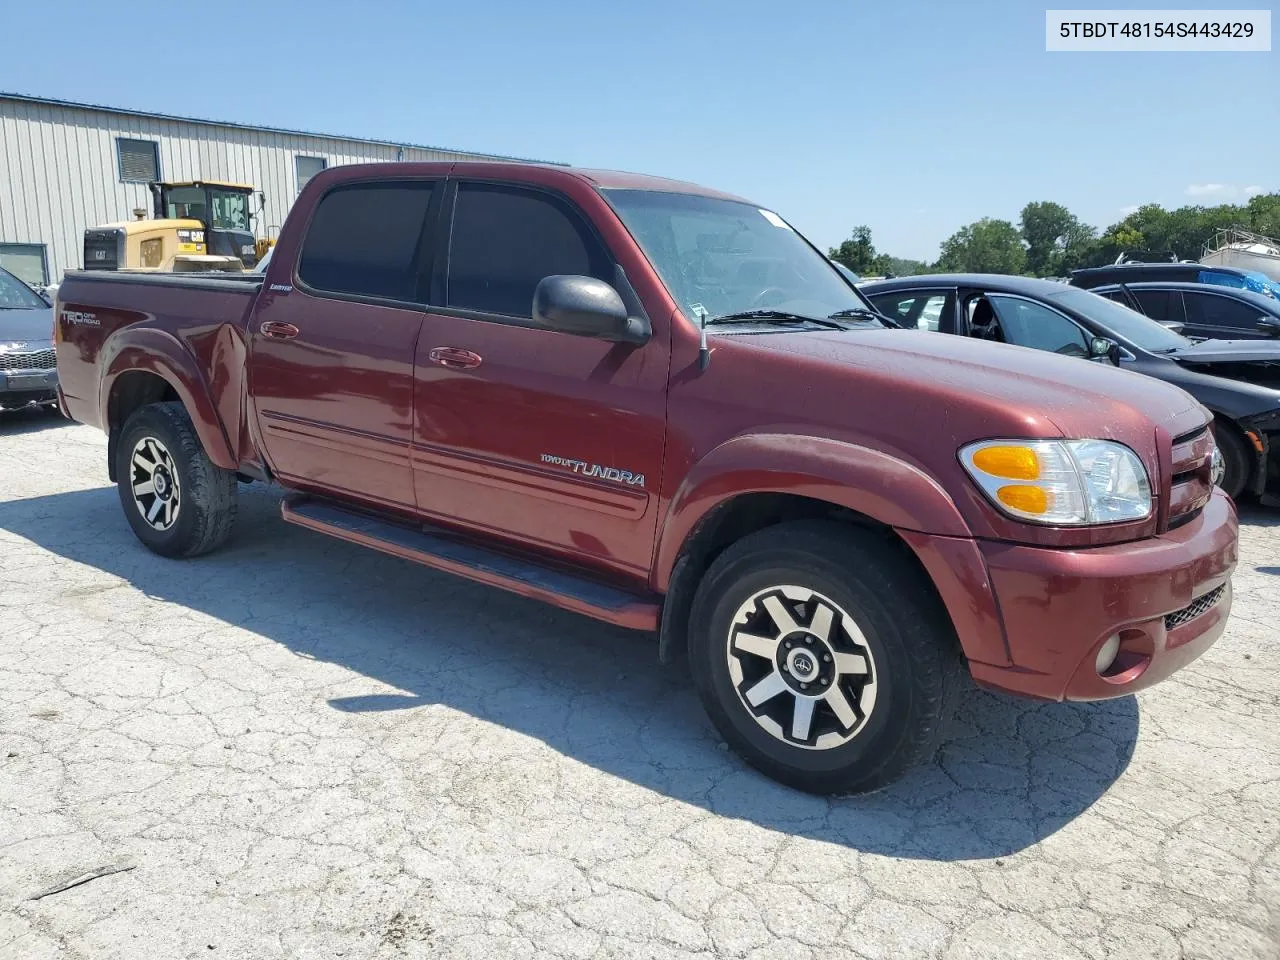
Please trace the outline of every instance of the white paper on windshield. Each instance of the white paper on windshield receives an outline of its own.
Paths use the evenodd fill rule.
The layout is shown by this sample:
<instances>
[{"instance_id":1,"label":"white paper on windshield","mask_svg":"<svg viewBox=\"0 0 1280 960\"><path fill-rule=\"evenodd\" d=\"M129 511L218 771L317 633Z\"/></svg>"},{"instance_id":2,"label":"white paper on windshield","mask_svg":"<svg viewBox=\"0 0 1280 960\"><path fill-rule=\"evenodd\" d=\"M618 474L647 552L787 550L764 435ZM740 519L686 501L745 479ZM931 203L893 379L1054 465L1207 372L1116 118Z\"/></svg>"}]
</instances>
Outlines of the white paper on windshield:
<instances>
[{"instance_id":1,"label":"white paper on windshield","mask_svg":"<svg viewBox=\"0 0 1280 960\"><path fill-rule=\"evenodd\" d=\"M763 209L759 209L760 214L769 222L776 227L790 229L787 223L774 213L768 210Z\"/></svg>"}]
</instances>

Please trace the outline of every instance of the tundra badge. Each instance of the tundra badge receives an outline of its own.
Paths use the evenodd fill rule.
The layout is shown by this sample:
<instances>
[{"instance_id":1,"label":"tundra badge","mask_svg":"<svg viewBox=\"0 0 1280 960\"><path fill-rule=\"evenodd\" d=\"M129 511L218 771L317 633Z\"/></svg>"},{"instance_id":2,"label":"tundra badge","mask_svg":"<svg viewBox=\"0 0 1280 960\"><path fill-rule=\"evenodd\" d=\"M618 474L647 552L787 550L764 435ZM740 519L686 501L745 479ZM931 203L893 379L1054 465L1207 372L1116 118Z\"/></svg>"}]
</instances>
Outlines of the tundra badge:
<instances>
[{"instance_id":1,"label":"tundra badge","mask_svg":"<svg viewBox=\"0 0 1280 960\"><path fill-rule=\"evenodd\" d=\"M585 477L593 477L626 485L643 487L645 482L644 474L637 474L612 467L603 467L597 464L569 458L565 458L547 454L541 454L541 462L568 468L574 472Z\"/></svg>"}]
</instances>

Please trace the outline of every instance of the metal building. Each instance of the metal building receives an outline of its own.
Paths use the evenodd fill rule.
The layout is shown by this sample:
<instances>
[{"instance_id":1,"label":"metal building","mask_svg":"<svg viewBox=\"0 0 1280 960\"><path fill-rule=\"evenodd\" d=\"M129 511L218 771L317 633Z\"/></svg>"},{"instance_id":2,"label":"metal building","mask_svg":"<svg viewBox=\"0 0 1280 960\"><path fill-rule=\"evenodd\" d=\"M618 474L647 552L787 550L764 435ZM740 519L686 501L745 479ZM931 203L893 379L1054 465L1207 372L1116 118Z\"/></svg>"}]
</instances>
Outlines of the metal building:
<instances>
[{"instance_id":1,"label":"metal building","mask_svg":"<svg viewBox=\"0 0 1280 960\"><path fill-rule=\"evenodd\" d=\"M58 282L64 270L82 267L83 232L87 227L133 218L134 209L152 210L148 181L204 179L250 183L265 193L266 207L255 223L256 236L274 235L306 179L328 166L360 162L405 160L496 159L489 155L415 145L177 117L33 97L0 93L0 265L27 281L40 284Z\"/></svg>"}]
</instances>

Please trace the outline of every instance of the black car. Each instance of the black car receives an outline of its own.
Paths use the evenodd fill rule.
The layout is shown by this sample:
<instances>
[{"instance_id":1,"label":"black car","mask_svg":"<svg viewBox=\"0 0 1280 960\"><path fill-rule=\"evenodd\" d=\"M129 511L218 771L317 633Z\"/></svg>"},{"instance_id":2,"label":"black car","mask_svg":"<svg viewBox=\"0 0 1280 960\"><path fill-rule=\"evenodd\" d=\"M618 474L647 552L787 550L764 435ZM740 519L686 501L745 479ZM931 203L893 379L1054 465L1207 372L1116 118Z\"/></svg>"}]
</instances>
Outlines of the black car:
<instances>
[{"instance_id":1,"label":"black car","mask_svg":"<svg viewBox=\"0 0 1280 960\"><path fill-rule=\"evenodd\" d=\"M864 284L859 289L884 313L904 326L999 341L1115 365L1169 382L1186 390L1215 415L1224 471L1219 483L1229 494L1264 493L1269 479L1280 480L1280 344L1267 341L1193 341L1136 311L1088 291L1057 282L1001 275L960 274L907 277Z\"/></svg>"},{"instance_id":2,"label":"black car","mask_svg":"<svg viewBox=\"0 0 1280 960\"><path fill-rule=\"evenodd\" d=\"M31 403L50 404L56 400L57 375L53 339L53 312L48 302L15 276L0 268L0 410L21 407Z\"/></svg>"},{"instance_id":3,"label":"black car","mask_svg":"<svg viewBox=\"0 0 1280 960\"><path fill-rule=\"evenodd\" d=\"M1252 271L1231 267L1185 262L1156 263L1142 262L1127 262L1072 271L1069 281L1072 285L1087 289L1117 284L1157 282L1164 283L1195 283L1254 292L1280 301L1280 284L1260 271Z\"/></svg>"},{"instance_id":4,"label":"black car","mask_svg":"<svg viewBox=\"0 0 1280 960\"><path fill-rule=\"evenodd\" d=\"M1253 339L1280 338L1280 300L1250 291L1196 283L1145 282L1106 285L1093 288L1093 292L1135 309L1163 324L1173 327L1191 338Z\"/></svg>"}]
</instances>

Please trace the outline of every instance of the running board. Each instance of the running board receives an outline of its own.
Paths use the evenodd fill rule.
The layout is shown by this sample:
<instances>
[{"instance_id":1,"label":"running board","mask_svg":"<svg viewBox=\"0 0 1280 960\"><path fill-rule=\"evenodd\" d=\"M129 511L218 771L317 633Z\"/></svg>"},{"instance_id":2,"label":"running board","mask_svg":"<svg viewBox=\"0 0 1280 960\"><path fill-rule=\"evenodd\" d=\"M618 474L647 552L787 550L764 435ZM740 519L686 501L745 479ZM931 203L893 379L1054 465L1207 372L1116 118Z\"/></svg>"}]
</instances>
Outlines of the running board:
<instances>
[{"instance_id":1,"label":"running board","mask_svg":"<svg viewBox=\"0 0 1280 960\"><path fill-rule=\"evenodd\" d=\"M305 497L287 497L280 510L285 521L367 547L630 629L657 630L661 607L656 598L639 595L603 582L469 543L437 528L403 526Z\"/></svg>"}]
</instances>

